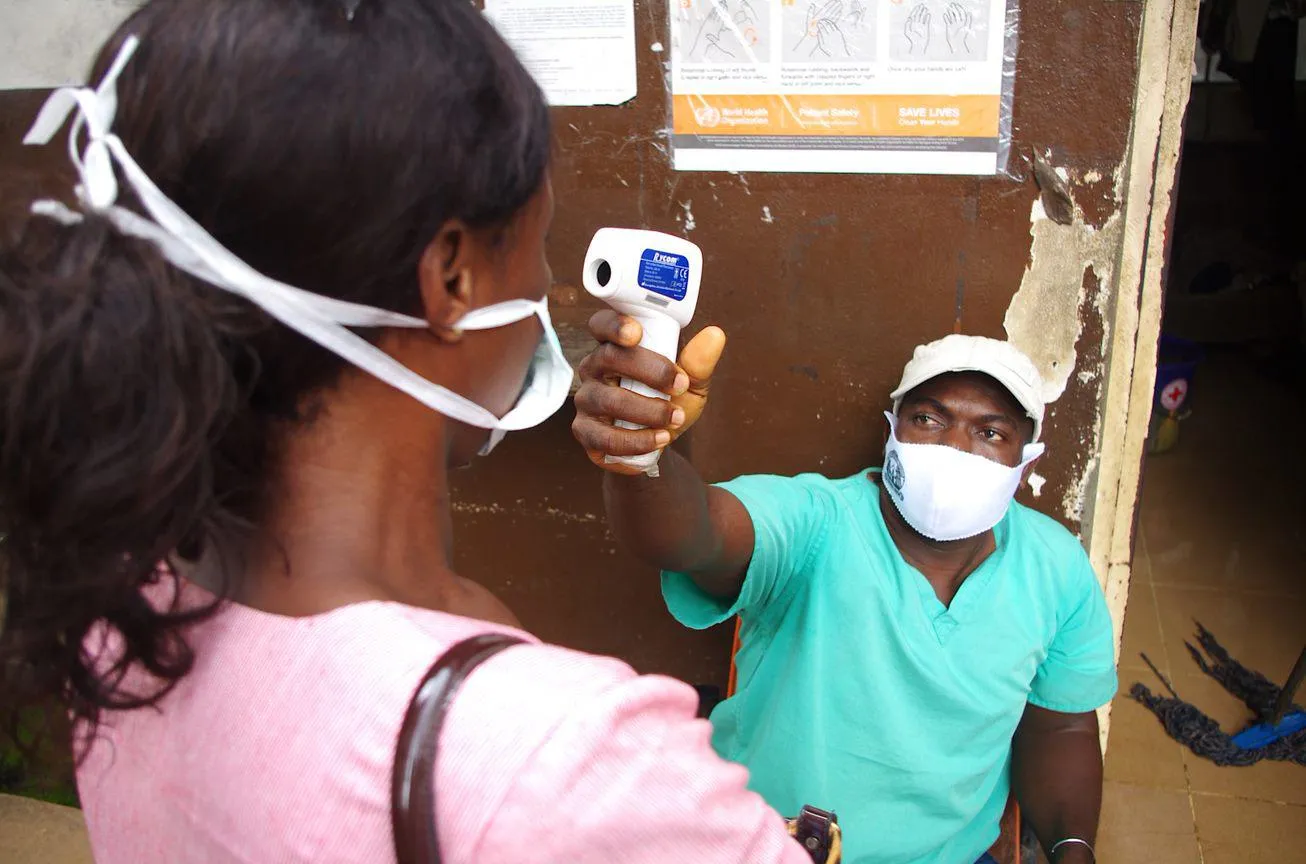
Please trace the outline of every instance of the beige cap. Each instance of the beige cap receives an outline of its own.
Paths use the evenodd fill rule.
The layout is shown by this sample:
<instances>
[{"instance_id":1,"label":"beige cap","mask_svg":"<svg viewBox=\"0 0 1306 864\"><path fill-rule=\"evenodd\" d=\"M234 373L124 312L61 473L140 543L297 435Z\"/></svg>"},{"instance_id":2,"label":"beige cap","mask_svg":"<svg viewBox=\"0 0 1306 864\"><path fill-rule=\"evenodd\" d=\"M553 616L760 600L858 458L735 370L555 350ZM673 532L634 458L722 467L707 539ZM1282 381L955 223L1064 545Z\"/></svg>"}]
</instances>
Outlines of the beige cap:
<instances>
[{"instance_id":1,"label":"beige cap","mask_svg":"<svg viewBox=\"0 0 1306 864\"><path fill-rule=\"evenodd\" d=\"M902 397L917 386L941 374L971 371L989 375L1003 385L1026 411L1034 423L1033 440L1037 441L1041 434L1045 405L1042 396L1042 378L1031 359L1009 342L982 337L954 334L916 348L911 359L905 366L901 382L891 395L895 415L899 409Z\"/></svg>"}]
</instances>

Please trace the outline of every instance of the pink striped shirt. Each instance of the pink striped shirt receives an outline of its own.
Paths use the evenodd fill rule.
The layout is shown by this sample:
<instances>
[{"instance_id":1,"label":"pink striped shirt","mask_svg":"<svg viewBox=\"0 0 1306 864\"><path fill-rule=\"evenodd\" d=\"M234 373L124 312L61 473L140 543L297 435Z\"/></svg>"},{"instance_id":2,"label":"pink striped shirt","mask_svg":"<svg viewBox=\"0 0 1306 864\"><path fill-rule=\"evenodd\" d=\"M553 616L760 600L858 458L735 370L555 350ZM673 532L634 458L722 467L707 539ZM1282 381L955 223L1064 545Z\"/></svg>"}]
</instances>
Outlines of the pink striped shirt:
<instances>
[{"instance_id":1,"label":"pink striped shirt","mask_svg":"<svg viewBox=\"0 0 1306 864\"><path fill-rule=\"evenodd\" d=\"M156 709L110 714L77 778L97 864L160 862L393 862L390 783L395 744L407 702L432 660L460 639L496 628L482 622L390 603L369 601L308 618L282 618L232 604L190 633L196 667ZM695 691L667 677L639 676L619 661L532 642L503 652L474 671L460 691L442 734L436 776L441 849L449 864L588 864L809 863L809 857L787 837L780 817L745 787L746 771L713 755L707 722L695 719Z\"/></svg>"}]
</instances>

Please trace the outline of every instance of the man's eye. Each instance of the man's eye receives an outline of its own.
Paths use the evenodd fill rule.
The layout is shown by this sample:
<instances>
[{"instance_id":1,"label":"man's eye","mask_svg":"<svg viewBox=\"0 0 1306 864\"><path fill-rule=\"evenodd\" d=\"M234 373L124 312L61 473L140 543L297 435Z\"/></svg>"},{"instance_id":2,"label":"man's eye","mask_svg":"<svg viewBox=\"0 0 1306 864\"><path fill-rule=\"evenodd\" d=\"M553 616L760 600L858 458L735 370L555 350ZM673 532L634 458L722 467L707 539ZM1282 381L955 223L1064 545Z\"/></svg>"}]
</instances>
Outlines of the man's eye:
<instances>
[{"instance_id":1,"label":"man's eye","mask_svg":"<svg viewBox=\"0 0 1306 864\"><path fill-rule=\"evenodd\" d=\"M983 436L988 440L991 441L1001 440L1003 437L1002 433L995 429L987 428L982 431Z\"/></svg>"}]
</instances>

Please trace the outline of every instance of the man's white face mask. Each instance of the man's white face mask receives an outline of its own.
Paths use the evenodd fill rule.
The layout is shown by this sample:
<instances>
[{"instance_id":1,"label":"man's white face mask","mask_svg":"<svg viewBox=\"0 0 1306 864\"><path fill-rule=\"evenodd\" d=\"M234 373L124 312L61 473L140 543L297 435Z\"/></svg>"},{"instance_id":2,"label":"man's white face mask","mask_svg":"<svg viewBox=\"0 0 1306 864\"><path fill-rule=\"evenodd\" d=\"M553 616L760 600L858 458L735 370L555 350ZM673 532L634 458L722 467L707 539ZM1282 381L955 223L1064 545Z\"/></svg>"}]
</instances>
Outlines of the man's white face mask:
<instances>
[{"instance_id":1,"label":"man's white face mask","mask_svg":"<svg viewBox=\"0 0 1306 864\"><path fill-rule=\"evenodd\" d=\"M886 411L891 430L882 477L890 498L906 522L920 534L937 541L949 541L970 538L990 530L1004 517L1020 483L1024 469L1045 451L1042 442L1024 446L1021 464L1012 467L944 445L905 443L896 436L898 417Z\"/></svg>"},{"instance_id":2,"label":"man's white face mask","mask_svg":"<svg viewBox=\"0 0 1306 864\"><path fill-rule=\"evenodd\" d=\"M490 437L480 453L486 454L509 432L537 426L562 407L574 378L551 323L546 301L514 300L472 310L456 325L463 330L487 330L510 325L535 315L544 329L524 388L514 407L500 418L482 406L415 373L350 329L364 327L429 328L423 319L314 294L262 275L228 250L163 193L134 160L111 127L117 110L116 81L140 43L134 35L125 40L116 59L97 88L59 88L49 97L24 140L25 144L46 144L76 110L69 141L70 156L81 180L75 191L83 210L105 216L120 232L152 242L174 266L211 285L247 299L290 328L439 413L472 426L490 430ZM84 217L56 200L35 201L31 211L65 223L75 223ZM143 216L117 205L118 183L114 163L149 215ZM85 148L79 151L79 135L85 133Z\"/></svg>"}]
</instances>

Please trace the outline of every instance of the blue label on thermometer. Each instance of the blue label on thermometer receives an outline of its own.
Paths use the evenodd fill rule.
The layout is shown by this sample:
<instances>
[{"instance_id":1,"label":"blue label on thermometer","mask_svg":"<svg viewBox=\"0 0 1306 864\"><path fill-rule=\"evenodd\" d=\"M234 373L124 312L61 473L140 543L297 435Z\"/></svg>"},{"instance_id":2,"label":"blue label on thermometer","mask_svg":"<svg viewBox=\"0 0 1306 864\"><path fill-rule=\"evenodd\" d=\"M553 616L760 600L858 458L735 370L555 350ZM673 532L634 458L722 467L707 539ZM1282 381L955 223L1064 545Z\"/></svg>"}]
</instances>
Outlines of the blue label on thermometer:
<instances>
[{"instance_id":1,"label":"blue label on thermometer","mask_svg":"<svg viewBox=\"0 0 1306 864\"><path fill-rule=\"evenodd\" d=\"M637 281L639 286L646 290L677 301L684 300L688 290L690 269L688 259L684 256L646 248L641 255Z\"/></svg>"}]
</instances>

